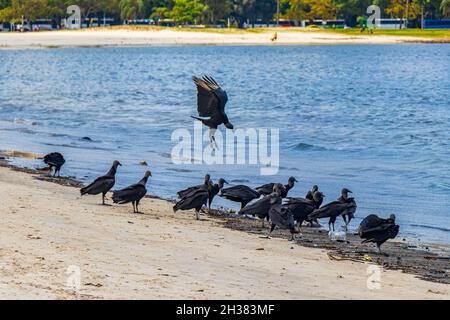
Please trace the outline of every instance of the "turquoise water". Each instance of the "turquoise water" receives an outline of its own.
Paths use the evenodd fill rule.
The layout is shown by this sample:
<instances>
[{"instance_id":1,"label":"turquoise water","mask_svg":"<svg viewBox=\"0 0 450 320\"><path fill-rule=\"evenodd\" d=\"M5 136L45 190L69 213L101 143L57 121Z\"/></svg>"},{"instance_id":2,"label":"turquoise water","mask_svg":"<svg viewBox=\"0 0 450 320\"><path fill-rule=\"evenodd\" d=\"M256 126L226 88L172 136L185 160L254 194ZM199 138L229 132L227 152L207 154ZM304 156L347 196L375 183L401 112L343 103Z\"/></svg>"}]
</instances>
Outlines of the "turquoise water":
<instances>
[{"instance_id":1,"label":"turquoise water","mask_svg":"<svg viewBox=\"0 0 450 320\"><path fill-rule=\"evenodd\" d=\"M139 180L146 169L139 165L139 160L147 160L154 175L149 185L149 192L165 198L175 198L175 191L200 182L207 171L217 180L221 176L233 183L244 183L255 186L271 181L285 182L291 174L300 181L292 192L293 196L304 196L313 184L318 184L330 202L338 197L340 189L344 186L354 191L359 207L357 213L359 220L372 212L385 216L394 213L398 216L402 237L415 237L423 240L450 243L450 44L406 45L362 45L266 47L247 47L234 46L67 49L16 51L0 51L0 149L15 149L44 153L54 151L62 152L68 161L62 172L86 181L105 173L115 158L125 165L120 169L117 188ZM229 97L228 113L236 128L273 127L280 129L280 171L276 177L261 177L257 166L175 166L169 157L173 147L171 135L175 129L186 127L192 130L193 124L189 116L195 114L195 88L190 77L209 73L227 89ZM39 163L20 160L19 165L35 166ZM215 206L236 206L220 199ZM87 136L93 139L92 143L81 139ZM355 229L360 220L352 222Z\"/></svg>"}]
</instances>

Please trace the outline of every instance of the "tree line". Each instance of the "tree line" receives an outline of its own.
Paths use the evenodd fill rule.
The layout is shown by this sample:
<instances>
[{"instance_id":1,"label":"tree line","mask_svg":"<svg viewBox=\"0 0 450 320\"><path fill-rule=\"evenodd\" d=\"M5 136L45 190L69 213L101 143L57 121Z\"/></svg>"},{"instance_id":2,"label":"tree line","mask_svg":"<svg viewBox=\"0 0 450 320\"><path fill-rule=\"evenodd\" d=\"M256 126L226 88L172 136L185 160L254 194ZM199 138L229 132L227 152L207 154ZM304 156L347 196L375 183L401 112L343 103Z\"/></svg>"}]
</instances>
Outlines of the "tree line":
<instances>
[{"instance_id":1,"label":"tree line","mask_svg":"<svg viewBox=\"0 0 450 320\"><path fill-rule=\"evenodd\" d=\"M30 20L43 18L58 21L67 16L66 8L71 5L77 5L81 8L83 17L101 17L106 16L118 20L141 19L153 19L158 21L162 19L170 19L179 24L212 24L232 22L236 27L245 22L266 21L274 20L278 17L295 21L319 19L345 19L350 25L355 24L358 16L364 16L368 6L374 4L380 6L383 17L396 18L407 18L411 20L416 20L420 17L439 19L450 17L450 0L279 0L280 10L278 15L277 0L0 0L0 22L17 22L24 18Z\"/></svg>"}]
</instances>

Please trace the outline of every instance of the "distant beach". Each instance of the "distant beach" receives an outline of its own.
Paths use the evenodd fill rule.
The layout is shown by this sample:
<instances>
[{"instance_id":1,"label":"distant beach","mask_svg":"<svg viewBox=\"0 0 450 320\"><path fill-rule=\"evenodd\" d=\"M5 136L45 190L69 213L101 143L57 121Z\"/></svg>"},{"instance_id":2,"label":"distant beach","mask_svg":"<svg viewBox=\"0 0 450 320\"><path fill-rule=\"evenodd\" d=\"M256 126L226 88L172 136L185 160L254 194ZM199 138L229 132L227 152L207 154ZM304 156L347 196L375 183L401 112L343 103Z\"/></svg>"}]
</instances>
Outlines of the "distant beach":
<instances>
[{"instance_id":1,"label":"distant beach","mask_svg":"<svg viewBox=\"0 0 450 320\"><path fill-rule=\"evenodd\" d=\"M237 32L214 32L207 30L202 31L161 29L112 29L105 28L74 31L61 31L25 33L0 33L0 49L25 49L79 47L105 47L128 46L177 45L297 45L320 44L379 44L448 42L450 38L433 38L397 35L385 35L351 34L313 31L277 30L277 41L272 41L275 30L263 30L256 32L235 31Z\"/></svg>"}]
</instances>

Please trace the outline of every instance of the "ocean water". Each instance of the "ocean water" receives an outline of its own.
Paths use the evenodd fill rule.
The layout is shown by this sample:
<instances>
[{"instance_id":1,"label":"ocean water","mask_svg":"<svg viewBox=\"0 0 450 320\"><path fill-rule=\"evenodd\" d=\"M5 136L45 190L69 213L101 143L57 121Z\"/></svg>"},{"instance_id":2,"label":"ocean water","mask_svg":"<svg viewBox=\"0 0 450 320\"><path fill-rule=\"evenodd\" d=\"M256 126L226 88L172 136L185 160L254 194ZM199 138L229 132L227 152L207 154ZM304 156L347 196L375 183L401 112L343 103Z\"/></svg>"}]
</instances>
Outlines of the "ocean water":
<instances>
[{"instance_id":1,"label":"ocean water","mask_svg":"<svg viewBox=\"0 0 450 320\"><path fill-rule=\"evenodd\" d=\"M139 181L146 168L139 165L139 160L147 160L154 175L149 184L149 193L173 200L177 190L202 182L204 174L209 172L215 180L222 176L232 183L244 183L254 187L267 182L285 182L291 174L300 181L292 191L291 196L304 196L313 184L318 184L330 202L338 198L342 186L353 190L359 206L356 219L351 226L356 229L362 217L374 213L385 216L395 212L401 226L401 236L450 244L450 45L403 44L399 45L337 45L273 47L227 46L152 47L144 48L85 48L15 51L0 51L0 149L14 149L42 153L58 151L64 154L68 162L61 172L87 182L107 171L115 158L125 165L119 169L117 188ZM228 114L236 128L251 128L271 127L280 129L280 169L278 175L272 177L260 176L258 166L238 166L174 165L170 155L175 144L171 141L172 131L181 128L193 129L193 122L188 116L195 115L196 91L190 77L210 73L229 92ZM16 164L33 167L40 165L39 161L16 159ZM214 206L238 207L234 204L218 199ZM82 140L86 136L92 138L91 142Z\"/></svg>"}]
</instances>

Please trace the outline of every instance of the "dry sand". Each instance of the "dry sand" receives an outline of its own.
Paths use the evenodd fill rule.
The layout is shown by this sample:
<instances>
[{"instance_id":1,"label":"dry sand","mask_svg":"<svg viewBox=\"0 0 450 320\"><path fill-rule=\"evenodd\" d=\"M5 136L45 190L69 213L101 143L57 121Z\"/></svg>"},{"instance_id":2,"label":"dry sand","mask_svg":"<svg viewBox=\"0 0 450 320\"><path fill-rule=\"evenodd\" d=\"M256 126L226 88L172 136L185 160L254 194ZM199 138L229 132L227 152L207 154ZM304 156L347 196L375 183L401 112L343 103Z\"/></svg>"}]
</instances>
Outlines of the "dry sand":
<instances>
[{"instance_id":1,"label":"dry sand","mask_svg":"<svg viewBox=\"0 0 450 320\"><path fill-rule=\"evenodd\" d=\"M121 29L115 30L92 30L27 33L0 33L0 49L52 48L57 47L82 47L127 46L174 45L286 45L309 44L386 44L408 42L416 42L433 41L429 39L400 36L351 36L319 32L293 32L279 31L277 42L271 42L274 32L260 33L221 33L203 32L160 30L149 29L148 31L125 30Z\"/></svg>"},{"instance_id":2,"label":"dry sand","mask_svg":"<svg viewBox=\"0 0 450 320\"><path fill-rule=\"evenodd\" d=\"M367 271L369 264L346 261L331 261L324 250L301 247L282 239L267 240L251 234L224 228L220 220L204 217L202 221L195 221L193 213L189 212L174 215L169 202L153 199L145 199L142 204L143 215L130 214L130 206L100 206L98 197L80 198L77 189L39 180L32 175L1 167L0 172L0 213L2 217L0 225L0 298L31 299L277 299L450 299L450 286L421 280L413 276L396 271L382 270L380 290L367 289ZM77 295L67 285L69 266L78 266L81 271L81 289Z\"/></svg>"}]
</instances>

